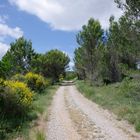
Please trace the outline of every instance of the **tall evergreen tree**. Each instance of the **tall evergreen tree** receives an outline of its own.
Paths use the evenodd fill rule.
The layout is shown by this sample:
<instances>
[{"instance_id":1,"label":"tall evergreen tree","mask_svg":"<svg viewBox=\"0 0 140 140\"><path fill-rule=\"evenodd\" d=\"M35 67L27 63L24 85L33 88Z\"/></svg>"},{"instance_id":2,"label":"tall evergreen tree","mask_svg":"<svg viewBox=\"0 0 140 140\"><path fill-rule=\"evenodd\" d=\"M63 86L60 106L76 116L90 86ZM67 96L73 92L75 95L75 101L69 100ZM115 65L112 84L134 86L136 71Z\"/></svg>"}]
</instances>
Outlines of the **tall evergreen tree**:
<instances>
[{"instance_id":1,"label":"tall evergreen tree","mask_svg":"<svg viewBox=\"0 0 140 140\"><path fill-rule=\"evenodd\" d=\"M68 65L70 61L69 56L64 53L63 52L56 49L57 50L51 50L44 54L41 54L37 56L39 57L35 60L34 64L34 68L35 72L42 74L43 76L52 78L54 82L58 81L60 75L64 75L65 77L65 71L68 67Z\"/></svg>"},{"instance_id":2,"label":"tall evergreen tree","mask_svg":"<svg viewBox=\"0 0 140 140\"><path fill-rule=\"evenodd\" d=\"M36 55L33 49L32 48L32 42L30 41L28 41L22 37L18 39L14 42L10 44L11 47L3 57L2 60L2 62L5 66L6 64L6 70L7 76L10 76L17 73L25 73L31 70L32 60L35 56Z\"/></svg>"},{"instance_id":3,"label":"tall evergreen tree","mask_svg":"<svg viewBox=\"0 0 140 140\"><path fill-rule=\"evenodd\" d=\"M82 60L84 64L83 67L83 69L87 78L88 79L89 79L91 83L96 79L98 75L96 69L98 60L98 56L96 52L97 48L101 45L101 40L103 33L103 29L102 31L101 26L99 22L93 19L90 19L88 22L88 24L83 26L82 31L79 32L77 36L77 42L82 48ZM77 56L75 56L75 60L77 60ZM78 63L78 62L75 61L75 63ZM76 54L78 55L78 51ZM78 66L77 64L75 65ZM79 50L80 52L80 49ZM78 70L78 67L77 68Z\"/></svg>"}]
</instances>

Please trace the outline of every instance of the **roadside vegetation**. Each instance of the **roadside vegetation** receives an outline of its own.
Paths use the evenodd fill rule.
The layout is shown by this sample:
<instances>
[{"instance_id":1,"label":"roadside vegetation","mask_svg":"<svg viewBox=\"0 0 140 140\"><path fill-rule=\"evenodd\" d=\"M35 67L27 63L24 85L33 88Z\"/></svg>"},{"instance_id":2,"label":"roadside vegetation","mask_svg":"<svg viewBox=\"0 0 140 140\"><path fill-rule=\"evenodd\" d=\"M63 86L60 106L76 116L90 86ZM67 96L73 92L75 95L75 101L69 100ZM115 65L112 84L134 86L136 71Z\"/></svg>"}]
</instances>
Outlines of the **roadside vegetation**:
<instances>
[{"instance_id":1,"label":"roadside vegetation","mask_svg":"<svg viewBox=\"0 0 140 140\"><path fill-rule=\"evenodd\" d=\"M119 119L124 119L128 120L132 124L134 124L137 131L140 131L140 71L138 65L140 61L140 1L135 2L132 0L126 0L126 4L121 0L115 0L119 8L123 10L123 14L117 22L114 16L111 16L109 22L110 22L108 30L102 29L100 22L91 18L86 25L83 26L81 31L77 35L77 42L79 46L75 51L75 55L74 59L75 65L75 69L79 80L83 80L77 82L77 86L80 91L87 97L95 102L112 111L118 115Z\"/></svg>"},{"instance_id":2,"label":"roadside vegetation","mask_svg":"<svg viewBox=\"0 0 140 140\"><path fill-rule=\"evenodd\" d=\"M33 105L34 109L29 113L34 116L34 118L27 127L23 128L21 135L22 134L21 136L23 140L33 140L31 139L38 140L45 140L46 136L46 127L49 114L49 108L51 104L52 98L53 100L53 95L54 95L58 87L57 85L53 86L49 86L42 94L38 94L36 97L36 99L33 103Z\"/></svg>"},{"instance_id":3,"label":"roadside vegetation","mask_svg":"<svg viewBox=\"0 0 140 140\"><path fill-rule=\"evenodd\" d=\"M23 37L22 37L11 43L11 46L0 62L0 139L4 140L5 139L10 139L10 140L23 135L23 137L26 136L25 140L34 138L35 139L43 139L43 126L38 125L41 118L42 125L46 123L48 112L48 108L55 92L57 87L56 84L59 80L60 75L65 76L65 71L68 66L69 61L69 57L64 53L58 50L51 50L44 54L39 54L34 51L32 47L32 42L27 40ZM30 131L36 129L34 136L30 137Z\"/></svg>"},{"instance_id":4,"label":"roadside vegetation","mask_svg":"<svg viewBox=\"0 0 140 140\"><path fill-rule=\"evenodd\" d=\"M21 82L17 80L16 81L12 80L5 81L1 79L0 84L0 114L1 112L0 121L0 139L11 139L15 137L23 134L27 137L29 134L31 130L28 129L32 129L37 126L32 126L36 120L37 120L45 113L44 123L46 122L48 113L48 108L51 102L53 96L56 90L57 86L51 86L51 82L50 84L47 79L44 78L39 75L31 73L27 73L27 75L32 75L27 81L25 79L25 82ZM34 74L36 78L32 79L32 78ZM22 76L26 79L26 75ZM13 76L15 77L17 78L17 76ZM11 78L14 79L13 77Z\"/></svg>"},{"instance_id":5,"label":"roadside vegetation","mask_svg":"<svg viewBox=\"0 0 140 140\"><path fill-rule=\"evenodd\" d=\"M84 96L100 105L105 109L107 109L111 111L117 115L119 120L123 119L128 120L129 123L134 125L136 130L136 131L140 132L140 80L130 80L126 79L122 82L109 85L106 86L106 85L98 87L96 86L92 86L88 83L83 81L79 81L76 83L78 89Z\"/></svg>"},{"instance_id":6,"label":"roadside vegetation","mask_svg":"<svg viewBox=\"0 0 140 140\"><path fill-rule=\"evenodd\" d=\"M67 71L66 74L65 78L63 79L67 81L75 80L77 77L77 76L76 72L72 71Z\"/></svg>"}]
</instances>

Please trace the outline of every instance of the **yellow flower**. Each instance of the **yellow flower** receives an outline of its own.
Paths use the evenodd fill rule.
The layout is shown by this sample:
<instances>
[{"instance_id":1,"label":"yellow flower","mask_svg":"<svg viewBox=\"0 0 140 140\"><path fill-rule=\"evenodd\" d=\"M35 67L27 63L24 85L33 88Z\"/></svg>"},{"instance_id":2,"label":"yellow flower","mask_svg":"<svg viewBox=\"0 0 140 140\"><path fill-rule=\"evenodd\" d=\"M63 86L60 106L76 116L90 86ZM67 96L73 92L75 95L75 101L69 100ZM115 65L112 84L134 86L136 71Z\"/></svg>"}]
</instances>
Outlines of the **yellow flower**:
<instances>
[{"instance_id":1,"label":"yellow flower","mask_svg":"<svg viewBox=\"0 0 140 140\"><path fill-rule=\"evenodd\" d=\"M30 105L32 102L34 93L28 88L26 84L18 81L5 81L5 85L11 90L11 94L16 95L14 96L19 95L16 97L20 98L18 99L20 103L22 103L26 105Z\"/></svg>"}]
</instances>

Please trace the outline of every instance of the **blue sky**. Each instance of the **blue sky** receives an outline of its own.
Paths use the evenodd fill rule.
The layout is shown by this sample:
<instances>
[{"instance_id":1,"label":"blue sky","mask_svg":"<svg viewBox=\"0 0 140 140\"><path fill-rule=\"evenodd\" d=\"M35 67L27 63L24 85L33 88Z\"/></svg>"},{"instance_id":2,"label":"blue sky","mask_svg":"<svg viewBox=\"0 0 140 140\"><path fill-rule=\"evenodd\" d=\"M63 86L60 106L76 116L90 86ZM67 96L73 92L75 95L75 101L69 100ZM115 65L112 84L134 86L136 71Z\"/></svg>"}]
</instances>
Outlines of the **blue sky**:
<instances>
[{"instance_id":1,"label":"blue sky","mask_svg":"<svg viewBox=\"0 0 140 140\"><path fill-rule=\"evenodd\" d=\"M44 53L49 50L54 49L59 49L67 53L72 59L74 50L77 46L76 39L76 35L81 28L82 25L87 23L88 19L92 17L99 20L101 23L103 28L106 29L108 28L108 20L111 15L115 15L117 19L122 14L120 10L116 8L116 6L112 0L106 0L106 4L103 0L87 0L89 1L81 0L39 0L41 1L35 0L0 0L0 59L4 55L9 47L9 43L23 35L26 39L31 39L33 44L33 48L40 53Z\"/></svg>"}]
</instances>

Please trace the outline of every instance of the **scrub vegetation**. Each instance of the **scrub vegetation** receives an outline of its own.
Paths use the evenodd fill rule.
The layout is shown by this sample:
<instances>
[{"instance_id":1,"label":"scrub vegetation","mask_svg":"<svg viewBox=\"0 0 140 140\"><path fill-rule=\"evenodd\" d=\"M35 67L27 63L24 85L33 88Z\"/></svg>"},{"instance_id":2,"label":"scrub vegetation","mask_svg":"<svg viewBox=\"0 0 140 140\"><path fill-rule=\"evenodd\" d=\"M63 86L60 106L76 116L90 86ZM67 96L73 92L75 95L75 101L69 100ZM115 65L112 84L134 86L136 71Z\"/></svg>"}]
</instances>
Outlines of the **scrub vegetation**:
<instances>
[{"instance_id":1,"label":"scrub vegetation","mask_svg":"<svg viewBox=\"0 0 140 140\"><path fill-rule=\"evenodd\" d=\"M24 134L28 137L27 133L30 133L31 127L34 121L39 119L41 115L45 112L47 118L48 108L52 99L52 97L55 92L56 88L56 84L59 80L60 75L65 76L65 71L68 66L69 61L69 57L64 53L58 50L51 50L45 54L39 54L35 52L32 48L32 42L27 40L23 36L11 44L11 46L0 62L0 120L0 139L12 139L17 136ZM42 133L37 133L38 138L42 139ZM57 57L57 62L55 61ZM45 119L44 122L45 124Z\"/></svg>"}]
</instances>

